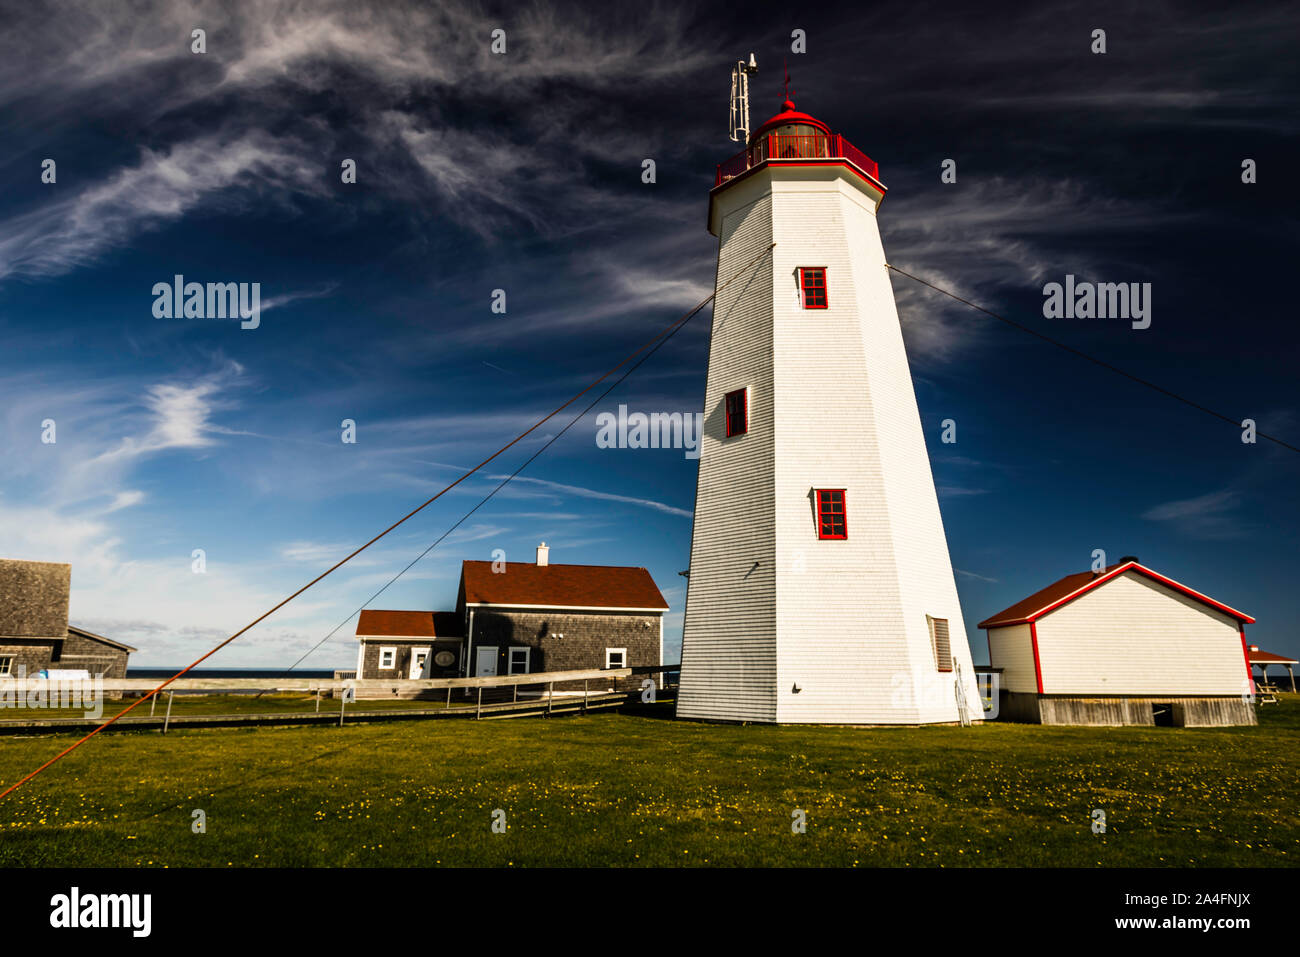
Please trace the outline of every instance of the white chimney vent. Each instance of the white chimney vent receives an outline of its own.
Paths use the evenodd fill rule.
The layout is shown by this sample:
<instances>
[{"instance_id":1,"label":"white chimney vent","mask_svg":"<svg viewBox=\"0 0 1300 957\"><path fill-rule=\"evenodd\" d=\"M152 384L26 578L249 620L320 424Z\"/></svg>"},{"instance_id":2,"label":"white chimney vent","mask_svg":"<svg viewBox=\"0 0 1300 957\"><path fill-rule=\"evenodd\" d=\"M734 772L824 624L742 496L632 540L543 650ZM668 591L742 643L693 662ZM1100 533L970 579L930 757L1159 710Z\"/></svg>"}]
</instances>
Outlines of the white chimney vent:
<instances>
[{"instance_id":1,"label":"white chimney vent","mask_svg":"<svg viewBox=\"0 0 1300 957\"><path fill-rule=\"evenodd\" d=\"M536 558L536 565L542 567L549 565L549 547L543 542L537 547Z\"/></svg>"}]
</instances>

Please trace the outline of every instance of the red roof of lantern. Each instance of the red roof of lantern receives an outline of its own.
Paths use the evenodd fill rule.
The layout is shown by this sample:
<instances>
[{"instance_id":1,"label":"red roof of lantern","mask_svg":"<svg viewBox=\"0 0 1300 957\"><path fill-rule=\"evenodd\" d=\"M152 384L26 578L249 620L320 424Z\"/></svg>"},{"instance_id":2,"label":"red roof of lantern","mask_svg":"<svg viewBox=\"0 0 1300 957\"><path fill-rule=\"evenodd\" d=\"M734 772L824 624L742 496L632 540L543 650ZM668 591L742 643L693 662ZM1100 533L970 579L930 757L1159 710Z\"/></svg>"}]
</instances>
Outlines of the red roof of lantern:
<instances>
[{"instance_id":1,"label":"red roof of lantern","mask_svg":"<svg viewBox=\"0 0 1300 957\"><path fill-rule=\"evenodd\" d=\"M830 130L828 125L812 116L797 110L792 100L786 99L782 104L782 110L776 114L755 130L750 137L750 145L759 138L777 127L795 124L814 126L823 132L829 134Z\"/></svg>"}]
</instances>

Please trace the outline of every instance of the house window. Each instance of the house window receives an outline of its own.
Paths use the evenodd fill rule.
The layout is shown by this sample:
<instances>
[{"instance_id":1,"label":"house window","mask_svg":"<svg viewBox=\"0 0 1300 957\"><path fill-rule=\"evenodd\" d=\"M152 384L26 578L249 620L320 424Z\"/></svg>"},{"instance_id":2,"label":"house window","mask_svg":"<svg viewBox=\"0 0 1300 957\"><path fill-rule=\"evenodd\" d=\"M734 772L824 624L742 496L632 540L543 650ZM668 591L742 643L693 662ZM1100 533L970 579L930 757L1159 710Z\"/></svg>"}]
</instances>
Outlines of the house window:
<instances>
[{"instance_id":1,"label":"house window","mask_svg":"<svg viewBox=\"0 0 1300 957\"><path fill-rule=\"evenodd\" d=\"M605 667L608 668L621 669L626 667L627 656L625 648L606 648Z\"/></svg>"},{"instance_id":2,"label":"house window","mask_svg":"<svg viewBox=\"0 0 1300 957\"><path fill-rule=\"evenodd\" d=\"M510 646L509 653L508 674L528 674L530 669L531 648L523 646Z\"/></svg>"},{"instance_id":3,"label":"house window","mask_svg":"<svg viewBox=\"0 0 1300 957\"><path fill-rule=\"evenodd\" d=\"M818 533L820 539L847 539L845 495L845 490L823 490L816 490Z\"/></svg>"},{"instance_id":4,"label":"house window","mask_svg":"<svg viewBox=\"0 0 1300 957\"><path fill-rule=\"evenodd\" d=\"M948 619L935 618L927 615L931 639L938 672L949 672L953 670L949 630L949 623Z\"/></svg>"},{"instance_id":5,"label":"house window","mask_svg":"<svg viewBox=\"0 0 1300 957\"><path fill-rule=\"evenodd\" d=\"M0 656L0 675L11 675L14 661L14 656Z\"/></svg>"},{"instance_id":6,"label":"house window","mask_svg":"<svg viewBox=\"0 0 1300 957\"><path fill-rule=\"evenodd\" d=\"M379 658L379 669L384 670L390 670L395 668L396 651L396 647L381 647Z\"/></svg>"},{"instance_id":7,"label":"house window","mask_svg":"<svg viewBox=\"0 0 1300 957\"><path fill-rule=\"evenodd\" d=\"M748 428L747 411L747 388L726 393L725 402L726 424L726 437L732 437L746 433Z\"/></svg>"},{"instance_id":8,"label":"house window","mask_svg":"<svg viewBox=\"0 0 1300 957\"><path fill-rule=\"evenodd\" d=\"M803 309L828 309L826 277L826 269L822 267L803 267L798 270L802 297Z\"/></svg>"}]
</instances>

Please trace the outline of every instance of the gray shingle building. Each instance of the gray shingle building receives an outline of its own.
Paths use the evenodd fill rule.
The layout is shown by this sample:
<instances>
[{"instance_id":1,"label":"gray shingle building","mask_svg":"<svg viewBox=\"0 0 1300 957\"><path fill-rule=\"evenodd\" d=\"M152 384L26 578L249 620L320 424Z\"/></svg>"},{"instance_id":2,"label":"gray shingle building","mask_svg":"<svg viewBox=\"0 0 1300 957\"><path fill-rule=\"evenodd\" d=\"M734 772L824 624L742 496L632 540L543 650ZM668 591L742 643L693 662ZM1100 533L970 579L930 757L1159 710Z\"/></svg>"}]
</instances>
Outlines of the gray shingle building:
<instances>
[{"instance_id":1,"label":"gray shingle building","mask_svg":"<svg viewBox=\"0 0 1300 957\"><path fill-rule=\"evenodd\" d=\"M455 611L363 610L358 625L358 678L407 678L478 677L572 670L587 670L662 665L663 616L669 607L646 568L630 567L550 564L548 547L540 545L535 563L464 561Z\"/></svg>"},{"instance_id":2,"label":"gray shingle building","mask_svg":"<svg viewBox=\"0 0 1300 957\"><path fill-rule=\"evenodd\" d=\"M82 670L109 678L125 678L129 654L136 648L68 624L71 575L70 564L0 559L0 676L35 675L44 670Z\"/></svg>"}]
</instances>

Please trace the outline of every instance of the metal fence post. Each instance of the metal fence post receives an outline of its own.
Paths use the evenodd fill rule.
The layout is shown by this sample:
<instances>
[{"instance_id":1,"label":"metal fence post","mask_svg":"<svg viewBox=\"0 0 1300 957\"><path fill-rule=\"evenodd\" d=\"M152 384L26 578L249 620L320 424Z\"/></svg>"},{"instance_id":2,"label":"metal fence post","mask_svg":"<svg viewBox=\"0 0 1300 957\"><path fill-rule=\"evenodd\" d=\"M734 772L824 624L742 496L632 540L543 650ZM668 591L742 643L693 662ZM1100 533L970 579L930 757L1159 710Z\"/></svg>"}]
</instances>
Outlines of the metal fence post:
<instances>
[{"instance_id":1,"label":"metal fence post","mask_svg":"<svg viewBox=\"0 0 1300 957\"><path fill-rule=\"evenodd\" d=\"M548 700L546 713L549 715L552 709L554 694L554 682L552 681L548 683Z\"/></svg>"},{"instance_id":2,"label":"metal fence post","mask_svg":"<svg viewBox=\"0 0 1300 957\"><path fill-rule=\"evenodd\" d=\"M167 733L172 705L172 699L175 693L169 690L168 704L164 723L163 734Z\"/></svg>"},{"instance_id":3,"label":"metal fence post","mask_svg":"<svg viewBox=\"0 0 1300 957\"><path fill-rule=\"evenodd\" d=\"M478 688L476 711L476 719L481 718L482 690L483 692L482 684Z\"/></svg>"},{"instance_id":4,"label":"metal fence post","mask_svg":"<svg viewBox=\"0 0 1300 957\"><path fill-rule=\"evenodd\" d=\"M587 707L588 679L584 679L584 686L582 708L582 712L586 714Z\"/></svg>"},{"instance_id":5,"label":"metal fence post","mask_svg":"<svg viewBox=\"0 0 1300 957\"><path fill-rule=\"evenodd\" d=\"M346 689L340 696L340 709L339 726L342 727L344 723L344 717L347 698Z\"/></svg>"},{"instance_id":6,"label":"metal fence post","mask_svg":"<svg viewBox=\"0 0 1300 957\"><path fill-rule=\"evenodd\" d=\"M318 714L320 710L321 696L321 690L317 686L316 693L315 709Z\"/></svg>"}]
</instances>

